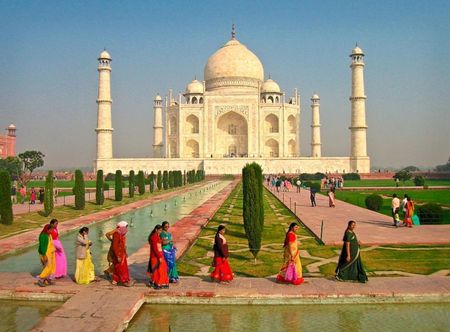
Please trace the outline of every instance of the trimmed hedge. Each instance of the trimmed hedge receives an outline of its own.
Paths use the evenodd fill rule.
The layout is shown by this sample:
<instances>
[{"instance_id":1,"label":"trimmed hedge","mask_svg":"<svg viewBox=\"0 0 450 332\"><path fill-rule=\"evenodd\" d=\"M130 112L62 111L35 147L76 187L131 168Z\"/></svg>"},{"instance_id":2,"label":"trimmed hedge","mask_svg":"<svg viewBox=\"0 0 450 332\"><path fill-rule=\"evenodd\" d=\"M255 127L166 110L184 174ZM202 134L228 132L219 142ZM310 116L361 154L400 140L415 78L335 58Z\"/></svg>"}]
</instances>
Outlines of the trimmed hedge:
<instances>
[{"instance_id":1,"label":"trimmed hedge","mask_svg":"<svg viewBox=\"0 0 450 332\"><path fill-rule=\"evenodd\" d=\"M158 171L157 178L157 184L156 182L158 190L161 190L162 188L162 175L161 171Z\"/></svg>"},{"instance_id":2,"label":"trimmed hedge","mask_svg":"<svg viewBox=\"0 0 450 332\"><path fill-rule=\"evenodd\" d=\"M316 172L315 174L311 174L305 173L301 174L300 177L301 181L321 180L327 176L325 174L320 172Z\"/></svg>"},{"instance_id":3,"label":"trimmed hedge","mask_svg":"<svg viewBox=\"0 0 450 332\"><path fill-rule=\"evenodd\" d=\"M360 174L356 173L349 173L342 175L342 178L345 180L359 180L361 179Z\"/></svg>"},{"instance_id":4,"label":"trimmed hedge","mask_svg":"<svg viewBox=\"0 0 450 332\"><path fill-rule=\"evenodd\" d=\"M130 198L134 197L135 187L135 174L134 170L130 170L129 173L128 181L129 192L129 196Z\"/></svg>"},{"instance_id":5,"label":"trimmed hedge","mask_svg":"<svg viewBox=\"0 0 450 332\"><path fill-rule=\"evenodd\" d=\"M142 195L145 193L145 176L143 171L141 169L138 173L137 180L139 194Z\"/></svg>"},{"instance_id":6,"label":"trimmed hedge","mask_svg":"<svg viewBox=\"0 0 450 332\"><path fill-rule=\"evenodd\" d=\"M370 195L365 198L365 204L368 209L374 211L379 211L381 208L383 204L383 199L380 195L374 194Z\"/></svg>"},{"instance_id":7,"label":"trimmed hedge","mask_svg":"<svg viewBox=\"0 0 450 332\"><path fill-rule=\"evenodd\" d=\"M0 220L1 224L10 225L13 223L13 212L11 196L11 180L9 172L5 170L0 170Z\"/></svg>"},{"instance_id":8,"label":"trimmed hedge","mask_svg":"<svg viewBox=\"0 0 450 332\"><path fill-rule=\"evenodd\" d=\"M153 193L154 192L155 184L155 176L153 172L154 171L152 171L148 178L149 180L150 193Z\"/></svg>"},{"instance_id":9,"label":"trimmed hedge","mask_svg":"<svg viewBox=\"0 0 450 332\"><path fill-rule=\"evenodd\" d=\"M83 210L85 207L85 185L82 171L78 169L75 172L75 186L73 191L75 196L75 209L78 210Z\"/></svg>"},{"instance_id":10,"label":"trimmed hedge","mask_svg":"<svg viewBox=\"0 0 450 332\"><path fill-rule=\"evenodd\" d=\"M122 171L120 170L116 170L115 177L115 201L122 201L123 197L123 193L122 188L123 188L122 175Z\"/></svg>"},{"instance_id":11,"label":"trimmed hedge","mask_svg":"<svg viewBox=\"0 0 450 332\"><path fill-rule=\"evenodd\" d=\"M413 180L416 187L417 186L424 186L425 184L425 178L422 176L415 176Z\"/></svg>"},{"instance_id":12,"label":"trimmed hedge","mask_svg":"<svg viewBox=\"0 0 450 332\"><path fill-rule=\"evenodd\" d=\"M443 216L443 210L441 206L437 204L433 203L429 203L418 207L417 212L421 224L442 224L444 223Z\"/></svg>"},{"instance_id":13,"label":"trimmed hedge","mask_svg":"<svg viewBox=\"0 0 450 332\"><path fill-rule=\"evenodd\" d=\"M168 171L163 171L163 177L162 179L163 189L166 190L169 188L169 180Z\"/></svg>"},{"instance_id":14,"label":"trimmed hedge","mask_svg":"<svg viewBox=\"0 0 450 332\"><path fill-rule=\"evenodd\" d=\"M47 175L45 183L44 194L44 216L48 216L52 213L54 206L54 192L53 171L50 170Z\"/></svg>"},{"instance_id":15,"label":"trimmed hedge","mask_svg":"<svg viewBox=\"0 0 450 332\"><path fill-rule=\"evenodd\" d=\"M103 170L99 170L97 171L96 184L96 204L99 205L103 205L104 203L104 190L109 190L109 184L103 181Z\"/></svg>"}]
</instances>

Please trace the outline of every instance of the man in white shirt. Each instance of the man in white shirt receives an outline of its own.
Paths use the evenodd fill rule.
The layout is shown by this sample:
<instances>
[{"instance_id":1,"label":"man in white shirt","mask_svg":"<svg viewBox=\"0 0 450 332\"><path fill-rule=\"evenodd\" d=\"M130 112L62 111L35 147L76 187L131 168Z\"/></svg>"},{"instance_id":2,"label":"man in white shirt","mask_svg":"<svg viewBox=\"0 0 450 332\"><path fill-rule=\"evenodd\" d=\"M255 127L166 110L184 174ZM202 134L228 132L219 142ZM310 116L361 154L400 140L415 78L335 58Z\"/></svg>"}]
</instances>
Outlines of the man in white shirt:
<instances>
[{"instance_id":1,"label":"man in white shirt","mask_svg":"<svg viewBox=\"0 0 450 332\"><path fill-rule=\"evenodd\" d=\"M391 202L392 211L392 215L395 227L398 227L398 218L396 218L396 214L398 214L400 209L400 200L394 192L393 197L393 198Z\"/></svg>"},{"instance_id":2,"label":"man in white shirt","mask_svg":"<svg viewBox=\"0 0 450 332\"><path fill-rule=\"evenodd\" d=\"M296 181L297 193L300 193L301 184L301 180L299 179Z\"/></svg>"}]
</instances>

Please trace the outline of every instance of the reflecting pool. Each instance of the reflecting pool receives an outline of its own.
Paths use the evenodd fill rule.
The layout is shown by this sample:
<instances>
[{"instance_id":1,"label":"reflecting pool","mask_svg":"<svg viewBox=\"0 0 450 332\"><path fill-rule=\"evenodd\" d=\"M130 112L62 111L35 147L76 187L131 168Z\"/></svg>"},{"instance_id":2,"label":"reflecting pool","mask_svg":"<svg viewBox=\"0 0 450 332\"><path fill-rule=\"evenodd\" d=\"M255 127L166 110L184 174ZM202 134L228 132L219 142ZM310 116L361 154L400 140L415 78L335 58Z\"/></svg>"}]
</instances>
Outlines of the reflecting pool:
<instances>
[{"instance_id":1,"label":"reflecting pool","mask_svg":"<svg viewBox=\"0 0 450 332\"><path fill-rule=\"evenodd\" d=\"M62 305L62 303L54 302L21 301L12 301L0 300L0 331L28 331L42 318L46 316Z\"/></svg>"},{"instance_id":2,"label":"reflecting pool","mask_svg":"<svg viewBox=\"0 0 450 332\"><path fill-rule=\"evenodd\" d=\"M127 331L169 331L173 332L184 331L256 331L260 332L289 331L420 331L449 331L450 323L450 303L431 304L372 304L350 305L319 305L315 304L307 305L251 305L247 306L243 305L226 306L216 305L146 305L142 307L132 320Z\"/></svg>"},{"instance_id":3,"label":"reflecting pool","mask_svg":"<svg viewBox=\"0 0 450 332\"><path fill-rule=\"evenodd\" d=\"M147 242L147 237L156 224L166 220L173 224L195 209L228 185L231 181L216 181L191 191L172 198L158 202L142 208L131 211L126 213L89 226L89 239L94 243L91 249L94 264L97 273L101 273L107 266L107 253L109 249L110 243L103 235L114 228L118 221L125 220L129 223L129 230L127 234L127 248L129 256ZM13 255L0 257L0 272L30 272L37 275L42 270L39 260L37 250L37 244ZM78 231L74 230L61 236L61 240L65 249L68 263L68 271L71 276L74 272L75 268L75 242Z\"/></svg>"}]
</instances>

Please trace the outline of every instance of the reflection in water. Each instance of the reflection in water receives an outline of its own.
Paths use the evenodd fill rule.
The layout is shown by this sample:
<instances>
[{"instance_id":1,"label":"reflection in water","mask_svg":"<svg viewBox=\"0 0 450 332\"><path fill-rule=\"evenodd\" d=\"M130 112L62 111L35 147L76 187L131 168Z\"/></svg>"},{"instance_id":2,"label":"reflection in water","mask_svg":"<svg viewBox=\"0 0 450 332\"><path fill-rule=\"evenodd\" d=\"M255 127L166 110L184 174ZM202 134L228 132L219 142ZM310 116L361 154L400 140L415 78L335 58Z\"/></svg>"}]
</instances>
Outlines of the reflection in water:
<instances>
[{"instance_id":1,"label":"reflection in water","mask_svg":"<svg viewBox=\"0 0 450 332\"><path fill-rule=\"evenodd\" d=\"M0 300L0 315L1 319L0 326L0 331L28 331L43 317L49 314L63 303L49 302L41 303L43 302L25 301L6 301Z\"/></svg>"},{"instance_id":2,"label":"reflection in water","mask_svg":"<svg viewBox=\"0 0 450 332\"><path fill-rule=\"evenodd\" d=\"M145 305L135 316L131 322L127 331L169 331L169 325L171 332L204 331L255 331L262 332L285 331L390 331L412 330L421 331L446 331L450 325L450 318L448 314L450 307L450 303L445 303L431 304L383 304L327 305L257 305Z\"/></svg>"},{"instance_id":3,"label":"reflection in water","mask_svg":"<svg viewBox=\"0 0 450 332\"><path fill-rule=\"evenodd\" d=\"M231 181L218 181L207 185L211 190L203 190L201 194L199 188L194 191L195 194L188 198L181 204L174 205L177 197L155 203L143 208L134 210L124 214L89 226L89 237L93 244L91 251L93 262L95 266L96 273L101 273L108 265L106 257L111 243L105 238L104 234L109 231L115 228L118 221L122 220L133 221L133 227L129 227L127 235L127 246L128 254L130 255L147 243L147 236L156 224L166 220L173 224L210 198L219 191L226 187ZM41 270L41 266L37 252L37 244L16 255L0 258L0 272L30 272L37 275ZM73 274L75 267L75 241L79 230L75 230L63 235L60 238L64 246L68 262L68 268L69 274Z\"/></svg>"}]
</instances>

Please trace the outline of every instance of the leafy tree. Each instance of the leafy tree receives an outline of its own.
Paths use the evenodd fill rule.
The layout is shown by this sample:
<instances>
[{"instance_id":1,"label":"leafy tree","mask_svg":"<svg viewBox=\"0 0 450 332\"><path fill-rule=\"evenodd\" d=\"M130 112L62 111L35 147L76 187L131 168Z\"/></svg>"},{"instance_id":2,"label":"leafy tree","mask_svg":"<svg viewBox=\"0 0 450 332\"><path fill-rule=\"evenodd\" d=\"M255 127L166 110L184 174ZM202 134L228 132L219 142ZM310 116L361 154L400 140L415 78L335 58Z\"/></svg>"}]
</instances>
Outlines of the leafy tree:
<instances>
[{"instance_id":1,"label":"leafy tree","mask_svg":"<svg viewBox=\"0 0 450 332\"><path fill-rule=\"evenodd\" d=\"M8 172L4 170L0 170L0 220L1 224L10 225L13 223L13 211L11 197L11 180L10 176Z\"/></svg>"},{"instance_id":2,"label":"leafy tree","mask_svg":"<svg viewBox=\"0 0 450 332\"><path fill-rule=\"evenodd\" d=\"M54 186L53 175L53 171L50 170L47 175L45 184L44 193L44 216L48 216L52 213L54 206Z\"/></svg>"},{"instance_id":3,"label":"leafy tree","mask_svg":"<svg viewBox=\"0 0 450 332\"><path fill-rule=\"evenodd\" d=\"M411 172L421 171L420 170L418 167L414 166L408 166L403 169L403 170Z\"/></svg>"},{"instance_id":4,"label":"leafy tree","mask_svg":"<svg viewBox=\"0 0 450 332\"><path fill-rule=\"evenodd\" d=\"M73 192L74 190L75 200L75 209L78 210L83 210L85 207L85 185L82 171L78 169L75 172L75 186Z\"/></svg>"},{"instance_id":5,"label":"leafy tree","mask_svg":"<svg viewBox=\"0 0 450 332\"><path fill-rule=\"evenodd\" d=\"M18 155L18 157L22 163L23 171L21 175L20 182L25 185L31 178L32 174L35 169L44 166L44 162L43 158L46 156L42 152L38 151L30 150L32 151L26 151ZM29 172L27 175L27 171Z\"/></svg>"},{"instance_id":6,"label":"leafy tree","mask_svg":"<svg viewBox=\"0 0 450 332\"><path fill-rule=\"evenodd\" d=\"M104 203L104 185L103 174L103 170L99 170L97 171L96 186L96 204L99 205L103 205Z\"/></svg>"},{"instance_id":7,"label":"leafy tree","mask_svg":"<svg viewBox=\"0 0 450 332\"><path fill-rule=\"evenodd\" d=\"M446 172L450 171L450 156L446 164L442 165L440 165L436 166L435 170L439 172Z\"/></svg>"},{"instance_id":8,"label":"leafy tree","mask_svg":"<svg viewBox=\"0 0 450 332\"><path fill-rule=\"evenodd\" d=\"M145 192L145 176L143 171L141 169L138 173L138 190L140 195L143 195Z\"/></svg>"},{"instance_id":9,"label":"leafy tree","mask_svg":"<svg viewBox=\"0 0 450 332\"><path fill-rule=\"evenodd\" d=\"M394 179L397 178L404 183L408 180L411 179L412 176L410 172L406 170L402 170L398 172L393 176Z\"/></svg>"},{"instance_id":10,"label":"leafy tree","mask_svg":"<svg viewBox=\"0 0 450 332\"><path fill-rule=\"evenodd\" d=\"M168 171L163 171L163 180L162 178L163 184L163 189L166 190L169 188L169 180Z\"/></svg>"},{"instance_id":11,"label":"leafy tree","mask_svg":"<svg viewBox=\"0 0 450 332\"><path fill-rule=\"evenodd\" d=\"M116 170L115 177L115 201L122 201L123 197L123 192L122 187L123 189L122 176L122 171L120 170Z\"/></svg>"},{"instance_id":12,"label":"leafy tree","mask_svg":"<svg viewBox=\"0 0 450 332\"><path fill-rule=\"evenodd\" d=\"M424 186L425 184L425 177L419 175L414 177L413 181L416 187L417 186Z\"/></svg>"},{"instance_id":13,"label":"leafy tree","mask_svg":"<svg viewBox=\"0 0 450 332\"><path fill-rule=\"evenodd\" d=\"M129 196L130 198L134 197L135 185L135 174L134 170L131 170L129 173L129 179L128 177L129 185Z\"/></svg>"},{"instance_id":14,"label":"leafy tree","mask_svg":"<svg viewBox=\"0 0 450 332\"><path fill-rule=\"evenodd\" d=\"M0 159L0 169L6 170L9 174L11 179L14 180L18 180L22 174L22 170L23 168L21 160L17 157L8 157L4 159Z\"/></svg>"},{"instance_id":15,"label":"leafy tree","mask_svg":"<svg viewBox=\"0 0 450 332\"><path fill-rule=\"evenodd\" d=\"M186 172L184 169L183 176L183 185L186 185L187 181L186 176Z\"/></svg>"},{"instance_id":16,"label":"leafy tree","mask_svg":"<svg viewBox=\"0 0 450 332\"><path fill-rule=\"evenodd\" d=\"M150 193L153 193L154 192L155 184L155 176L153 170L149 176L149 181Z\"/></svg>"},{"instance_id":17,"label":"leafy tree","mask_svg":"<svg viewBox=\"0 0 450 332\"><path fill-rule=\"evenodd\" d=\"M174 172L173 171L169 171L168 176L168 182L169 188L174 188L175 186L174 176Z\"/></svg>"},{"instance_id":18,"label":"leafy tree","mask_svg":"<svg viewBox=\"0 0 450 332\"><path fill-rule=\"evenodd\" d=\"M162 175L161 171L158 171L157 178L157 186L158 190L161 190L162 186Z\"/></svg>"},{"instance_id":19,"label":"leafy tree","mask_svg":"<svg viewBox=\"0 0 450 332\"><path fill-rule=\"evenodd\" d=\"M260 179L258 174L259 170L256 169L255 164L248 164L242 169L243 192L243 212L244 228L248 241L249 249L255 259L261 247L262 229L261 218L260 214L262 210L260 204L264 203L260 199L261 196L259 192L260 188L259 183Z\"/></svg>"}]
</instances>

